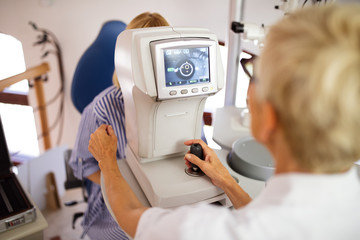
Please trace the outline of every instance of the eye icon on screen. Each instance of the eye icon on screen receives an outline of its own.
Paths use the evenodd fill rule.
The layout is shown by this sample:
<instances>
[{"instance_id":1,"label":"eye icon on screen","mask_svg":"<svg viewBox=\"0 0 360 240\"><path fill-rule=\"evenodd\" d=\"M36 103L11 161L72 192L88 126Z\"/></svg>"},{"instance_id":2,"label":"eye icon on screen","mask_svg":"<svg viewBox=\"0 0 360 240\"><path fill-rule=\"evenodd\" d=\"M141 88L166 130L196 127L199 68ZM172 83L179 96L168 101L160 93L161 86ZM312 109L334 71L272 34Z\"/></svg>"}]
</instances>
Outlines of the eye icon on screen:
<instances>
[{"instance_id":1,"label":"eye icon on screen","mask_svg":"<svg viewBox=\"0 0 360 240\"><path fill-rule=\"evenodd\" d=\"M178 64L179 68L178 67L179 71L177 71L177 76L182 79L190 79L194 74L194 65L190 60L186 59L187 60L182 61Z\"/></svg>"}]
</instances>

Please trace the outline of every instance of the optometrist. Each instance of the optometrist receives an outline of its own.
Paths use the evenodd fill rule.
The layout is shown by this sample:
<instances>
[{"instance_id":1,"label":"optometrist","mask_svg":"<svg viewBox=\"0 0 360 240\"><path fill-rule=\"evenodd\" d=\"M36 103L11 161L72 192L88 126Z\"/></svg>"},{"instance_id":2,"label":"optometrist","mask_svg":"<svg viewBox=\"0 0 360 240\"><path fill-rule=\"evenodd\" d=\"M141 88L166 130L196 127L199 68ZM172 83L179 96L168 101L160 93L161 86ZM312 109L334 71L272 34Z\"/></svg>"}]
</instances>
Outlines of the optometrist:
<instances>
[{"instance_id":1,"label":"optometrist","mask_svg":"<svg viewBox=\"0 0 360 240\"><path fill-rule=\"evenodd\" d=\"M313 7L305 8L287 16L272 27L267 35L264 49L256 64L256 82L249 88L249 106L251 114L251 128L253 136L268 148L276 163L275 175L269 179L263 192L254 200L237 184L219 160L213 150L200 140L188 140L185 144L199 143L204 149L205 161L199 160L195 155L186 154L184 159L199 166L215 185L223 189L233 203L234 209L204 204L199 204L171 209L147 208L142 205L122 176L116 162L116 137L112 128L107 125L102 125L92 134L89 144L89 150L97 160L103 175L109 202L119 225L130 235L138 239L207 239L360 239L360 184L353 163L360 158L360 112L357 108L360 104L360 5L331 5L324 7Z\"/></svg>"}]
</instances>

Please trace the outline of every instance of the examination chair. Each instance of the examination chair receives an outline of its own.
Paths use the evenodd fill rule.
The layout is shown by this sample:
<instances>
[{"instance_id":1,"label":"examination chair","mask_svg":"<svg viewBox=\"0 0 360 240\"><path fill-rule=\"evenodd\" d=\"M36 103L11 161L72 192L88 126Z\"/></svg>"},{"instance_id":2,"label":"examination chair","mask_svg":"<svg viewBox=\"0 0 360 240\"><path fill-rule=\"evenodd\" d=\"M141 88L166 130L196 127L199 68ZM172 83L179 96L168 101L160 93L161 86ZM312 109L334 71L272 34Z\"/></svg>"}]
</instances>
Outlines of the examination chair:
<instances>
[{"instance_id":1,"label":"examination chair","mask_svg":"<svg viewBox=\"0 0 360 240\"><path fill-rule=\"evenodd\" d=\"M77 110L82 113L85 107L104 89L112 85L112 78L114 70L114 53L117 36L126 28L126 24L122 21L112 20L104 23L98 35L95 40L82 55L75 70L71 87L71 98L74 105ZM71 153L70 149L65 155L65 163L67 178L65 184L65 189L68 189L82 187L83 200L79 201L71 201L64 204L67 206L72 206L78 203L87 201L87 196L91 194L90 191L92 182L88 180L80 180L75 178L72 169L68 163ZM79 217L83 216L83 212L78 212L73 215L72 227L75 228L75 222Z\"/></svg>"},{"instance_id":2,"label":"examination chair","mask_svg":"<svg viewBox=\"0 0 360 240\"><path fill-rule=\"evenodd\" d=\"M76 68L73 79L71 89L71 97L74 105L79 112L82 113L84 108L91 102L96 95L106 88L112 85L112 78L114 70L114 53L117 36L126 28L126 24L121 21L107 21L102 27L97 37L90 47L86 50L80 59Z\"/></svg>"},{"instance_id":3,"label":"examination chair","mask_svg":"<svg viewBox=\"0 0 360 240\"><path fill-rule=\"evenodd\" d=\"M91 181L84 181L76 178L70 165L69 162L71 154L72 149L69 149L64 152L64 157L66 176L66 180L64 184L65 189L67 190L75 188L81 188L82 195L83 199L79 201L80 200L74 200L65 202L64 205L67 206L73 206L79 204L77 203L87 202L89 192L86 188L86 184ZM84 215L84 212L75 212L73 216L72 224L72 228L75 229L75 226L76 220Z\"/></svg>"}]
</instances>

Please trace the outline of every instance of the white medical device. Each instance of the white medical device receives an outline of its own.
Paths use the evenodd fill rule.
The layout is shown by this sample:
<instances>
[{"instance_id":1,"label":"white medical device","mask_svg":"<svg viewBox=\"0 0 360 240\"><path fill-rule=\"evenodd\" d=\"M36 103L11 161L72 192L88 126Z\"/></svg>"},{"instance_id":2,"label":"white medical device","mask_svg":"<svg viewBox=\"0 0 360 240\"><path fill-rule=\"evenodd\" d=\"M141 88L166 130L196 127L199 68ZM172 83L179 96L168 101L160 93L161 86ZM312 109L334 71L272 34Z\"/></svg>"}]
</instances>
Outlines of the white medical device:
<instances>
[{"instance_id":1,"label":"white medical device","mask_svg":"<svg viewBox=\"0 0 360 240\"><path fill-rule=\"evenodd\" d=\"M184 155L190 148L184 145L184 141L201 137L203 109L207 97L217 92L223 88L223 69L217 40L216 36L205 29L197 28L156 27L126 30L118 36L115 53L115 68L124 97L127 143L126 160L152 206L172 207L204 201L212 202L225 200L226 197L222 190L214 186L206 176L196 177L190 176L185 173Z\"/></svg>"}]
</instances>

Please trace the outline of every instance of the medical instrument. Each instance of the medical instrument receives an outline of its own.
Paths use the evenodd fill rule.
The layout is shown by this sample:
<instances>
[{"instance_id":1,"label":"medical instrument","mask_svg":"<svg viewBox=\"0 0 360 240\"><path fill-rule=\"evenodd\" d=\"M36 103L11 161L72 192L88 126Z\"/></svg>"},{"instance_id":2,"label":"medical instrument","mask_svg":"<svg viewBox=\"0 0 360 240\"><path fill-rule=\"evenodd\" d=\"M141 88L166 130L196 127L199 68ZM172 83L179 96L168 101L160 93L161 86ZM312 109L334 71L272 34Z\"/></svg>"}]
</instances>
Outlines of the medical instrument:
<instances>
[{"instance_id":1,"label":"medical instrument","mask_svg":"<svg viewBox=\"0 0 360 240\"><path fill-rule=\"evenodd\" d=\"M115 52L115 68L124 97L127 141L126 160L151 205L163 207L172 207L200 202L210 202L221 201L225 204L229 203L223 191L213 185L207 176L192 177L185 173L184 155L189 149L183 144L186 140L200 138L204 105L207 97L218 92L224 85L222 64L216 36L207 30L200 28L174 27L159 27L155 28L134 29L126 30L120 34L117 40Z\"/></svg>"},{"instance_id":2,"label":"medical instrument","mask_svg":"<svg viewBox=\"0 0 360 240\"><path fill-rule=\"evenodd\" d=\"M251 133L249 127L243 122L248 122L249 114L243 114L249 111L247 108L239 108L235 106L238 77L240 55L242 51L241 46L242 41L251 41L261 49L266 33L267 27L263 24L254 24L244 21L243 16L245 0L230 0L229 28L227 41L228 49L227 72L224 107L216 110L214 120L214 131L213 140L223 148L232 151L227 159L230 166L237 172L247 177L264 180L268 179L274 169L271 156L263 146L251 137ZM297 9L309 4L315 5L326 4L335 1L313 0L309 1L305 0L280 0L275 4L275 8L284 12L284 15L290 14ZM250 147L246 150L244 146Z\"/></svg>"},{"instance_id":3,"label":"medical instrument","mask_svg":"<svg viewBox=\"0 0 360 240\"><path fill-rule=\"evenodd\" d=\"M233 143L232 149L227 158L227 162L232 169L243 176L253 179L264 181L268 180L273 174L275 169L273 158L265 147L257 142L253 137L249 136L249 137L240 138Z\"/></svg>"}]
</instances>

